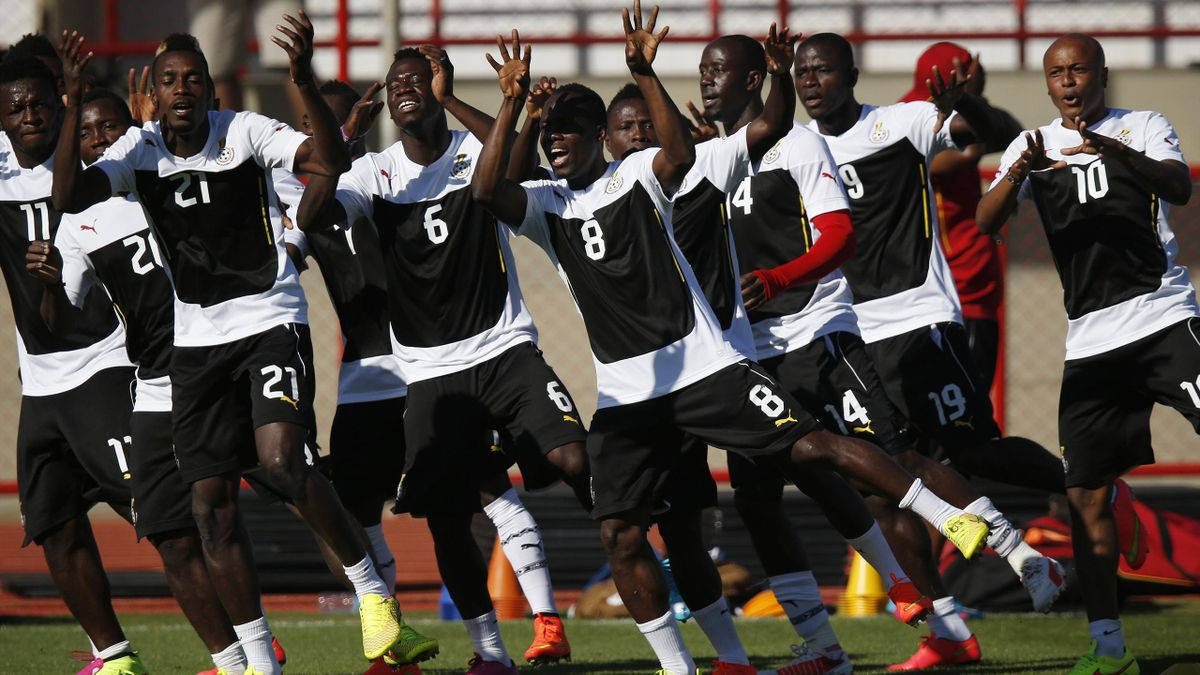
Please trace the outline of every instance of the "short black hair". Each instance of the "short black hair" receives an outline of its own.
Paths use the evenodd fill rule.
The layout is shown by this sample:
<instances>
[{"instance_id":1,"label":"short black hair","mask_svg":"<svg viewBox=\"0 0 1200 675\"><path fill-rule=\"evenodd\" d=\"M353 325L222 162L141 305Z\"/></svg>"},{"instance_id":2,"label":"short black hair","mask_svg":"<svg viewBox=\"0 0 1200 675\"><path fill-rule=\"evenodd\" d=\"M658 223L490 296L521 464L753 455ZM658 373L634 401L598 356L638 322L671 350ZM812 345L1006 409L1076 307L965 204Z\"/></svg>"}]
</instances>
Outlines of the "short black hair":
<instances>
[{"instance_id":1,"label":"short black hair","mask_svg":"<svg viewBox=\"0 0 1200 675\"><path fill-rule=\"evenodd\" d=\"M767 67L764 47L760 42L749 36L742 34L728 34L720 37L712 41L709 45L722 44L735 47L745 59L746 65L751 71L766 72Z\"/></svg>"},{"instance_id":2,"label":"short black hair","mask_svg":"<svg viewBox=\"0 0 1200 675\"><path fill-rule=\"evenodd\" d=\"M6 58L0 65L0 84L29 79L38 80L45 80L53 90L57 93L57 79L44 62L34 56L19 56L15 58Z\"/></svg>"},{"instance_id":3,"label":"short black hair","mask_svg":"<svg viewBox=\"0 0 1200 675\"><path fill-rule=\"evenodd\" d=\"M56 49L48 37L40 33L30 33L24 35L8 49L5 55L5 59L13 59L29 57L59 59Z\"/></svg>"},{"instance_id":4,"label":"short black hair","mask_svg":"<svg viewBox=\"0 0 1200 675\"><path fill-rule=\"evenodd\" d=\"M612 113L620 103L630 100L645 100L640 88L634 83L627 83L621 87L616 94L612 97L606 110L606 117Z\"/></svg>"},{"instance_id":5,"label":"short black hair","mask_svg":"<svg viewBox=\"0 0 1200 675\"><path fill-rule=\"evenodd\" d=\"M427 60L424 54L416 47L406 46L408 47L402 47L395 52L394 54L392 63L405 59L413 58L422 60L423 61Z\"/></svg>"},{"instance_id":6,"label":"short black hair","mask_svg":"<svg viewBox=\"0 0 1200 675\"><path fill-rule=\"evenodd\" d=\"M318 88L318 93L324 96L332 96L340 99L352 106L362 97L349 83L339 80L328 80Z\"/></svg>"},{"instance_id":7,"label":"short black hair","mask_svg":"<svg viewBox=\"0 0 1200 675\"><path fill-rule=\"evenodd\" d=\"M98 87L90 90L84 94L81 104L81 108L89 103L101 100L107 100L112 102L116 110L126 124L132 126L134 123L130 110L124 98L111 90L104 88Z\"/></svg>"},{"instance_id":8,"label":"short black hair","mask_svg":"<svg viewBox=\"0 0 1200 675\"><path fill-rule=\"evenodd\" d=\"M603 101L599 94L590 88L580 83L572 82L559 86L555 94L556 103L569 99L577 102L578 109L586 116L587 121L598 127L607 127L607 111Z\"/></svg>"},{"instance_id":9,"label":"short black hair","mask_svg":"<svg viewBox=\"0 0 1200 675\"><path fill-rule=\"evenodd\" d=\"M205 73L209 73L207 60L196 38L190 34L184 33L172 33L161 41L155 51L155 56L151 68L152 74L156 72L157 63L163 55L169 52L189 52L197 55L203 64Z\"/></svg>"},{"instance_id":10,"label":"short black hair","mask_svg":"<svg viewBox=\"0 0 1200 675\"><path fill-rule=\"evenodd\" d=\"M827 32L812 35L804 39L797 45L796 52L797 58L804 47L830 47L844 61L843 65L848 70L853 69L855 65L854 51L850 42L844 36L834 33Z\"/></svg>"}]
</instances>

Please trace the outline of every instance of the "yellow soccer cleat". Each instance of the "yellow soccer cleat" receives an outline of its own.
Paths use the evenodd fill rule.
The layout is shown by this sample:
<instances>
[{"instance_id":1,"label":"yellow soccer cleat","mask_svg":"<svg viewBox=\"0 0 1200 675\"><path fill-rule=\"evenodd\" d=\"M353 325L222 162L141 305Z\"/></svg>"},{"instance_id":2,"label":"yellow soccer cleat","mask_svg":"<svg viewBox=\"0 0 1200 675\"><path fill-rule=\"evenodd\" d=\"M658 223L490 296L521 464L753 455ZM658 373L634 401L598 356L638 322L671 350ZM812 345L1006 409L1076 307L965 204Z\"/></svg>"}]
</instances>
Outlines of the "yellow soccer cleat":
<instances>
[{"instance_id":1,"label":"yellow soccer cleat","mask_svg":"<svg viewBox=\"0 0 1200 675\"><path fill-rule=\"evenodd\" d=\"M967 560L972 559L984 546L989 530L989 523L978 516L966 512L947 519L942 528L943 533L960 551Z\"/></svg>"},{"instance_id":2,"label":"yellow soccer cleat","mask_svg":"<svg viewBox=\"0 0 1200 675\"><path fill-rule=\"evenodd\" d=\"M102 667L96 671L95 675L144 675L148 672L146 668L139 658L137 653L133 652L125 656L111 660L105 661Z\"/></svg>"},{"instance_id":3,"label":"yellow soccer cleat","mask_svg":"<svg viewBox=\"0 0 1200 675\"><path fill-rule=\"evenodd\" d=\"M1122 658L1115 658L1096 654L1097 640L1092 640L1090 650L1079 659L1069 673L1069 675L1139 675L1140 668L1135 658L1127 648Z\"/></svg>"},{"instance_id":4,"label":"yellow soccer cleat","mask_svg":"<svg viewBox=\"0 0 1200 675\"><path fill-rule=\"evenodd\" d=\"M244 672L243 675L266 675L261 671L256 670L253 666L249 666Z\"/></svg>"},{"instance_id":5,"label":"yellow soccer cleat","mask_svg":"<svg viewBox=\"0 0 1200 675\"><path fill-rule=\"evenodd\" d=\"M436 657L440 649L438 640L422 635L402 620L400 620L400 638L383 657L386 663L391 666L416 663L428 660Z\"/></svg>"},{"instance_id":6,"label":"yellow soccer cleat","mask_svg":"<svg viewBox=\"0 0 1200 675\"><path fill-rule=\"evenodd\" d=\"M402 631L395 599L374 594L367 594L362 597L359 610L363 641L364 654L367 660L373 660L382 656L401 639Z\"/></svg>"}]
</instances>

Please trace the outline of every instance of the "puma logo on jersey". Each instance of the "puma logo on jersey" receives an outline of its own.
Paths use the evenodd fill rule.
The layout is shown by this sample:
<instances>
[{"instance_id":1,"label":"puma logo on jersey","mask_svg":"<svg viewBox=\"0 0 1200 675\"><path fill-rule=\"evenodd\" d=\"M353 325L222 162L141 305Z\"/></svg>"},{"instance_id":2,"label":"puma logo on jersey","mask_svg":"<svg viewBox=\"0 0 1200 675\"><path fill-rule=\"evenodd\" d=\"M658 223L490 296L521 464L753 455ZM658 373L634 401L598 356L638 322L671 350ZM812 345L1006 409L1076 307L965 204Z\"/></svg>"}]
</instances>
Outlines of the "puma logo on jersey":
<instances>
[{"instance_id":1,"label":"puma logo on jersey","mask_svg":"<svg viewBox=\"0 0 1200 675\"><path fill-rule=\"evenodd\" d=\"M572 416L564 414L563 416L563 421L571 423L580 424L579 420Z\"/></svg>"},{"instance_id":2,"label":"puma logo on jersey","mask_svg":"<svg viewBox=\"0 0 1200 675\"><path fill-rule=\"evenodd\" d=\"M86 225L80 224L80 231L92 231L93 233L97 233L95 226L91 225Z\"/></svg>"},{"instance_id":3,"label":"puma logo on jersey","mask_svg":"<svg viewBox=\"0 0 1200 675\"><path fill-rule=\"evenodd\" d=\"M836 182L835 178L832 174L828 172L822 171L821 173L821 177L827 178Z\"/></svg>"},{"instance_id":4,"label":"puma logo on jersey","mask_svg":"<svg viewBox=\"0 0 1200 675\"><path fill-rule=\"evenodd\" d=\"M781 427L789 423L794 423L798 421L794 418L789 410L786 418L774 420L775 427Z\"/></svg>"},{"instance_id":5,"label":"puma logo on jersey","mask_svg":"<svg viewBox=\"0 0 1200 675\"><path fill-rule=\"evenodd\" d=\"M953 420L953 426L959 428L965 428L971 430L975 430L973 423L973 418L969 418L966 420Z\"/></svg>"},{"instance_id":6,"label":"puma logo on jersey","mask_svg":"<svg viewBox=\"0 0 1200 675\"><path fill-rule=\"evenodd\" d=\"M281 394L279 398L283 402L287 404L292 406L296 411L299 411L299 402L285 394Z\"/></svg>"},{"instance_id":7,"label":"puma logo on jersey","mask_svg":"<svg viewBox=\"0 0 1200 675\"><path fill-rule=\"evenodd\" d=\"M853 427L852 430L853 433L864 433L868 434L875 435L875 433L872 428L870 424L865 426Z\"/></svg>"}]
</instances>

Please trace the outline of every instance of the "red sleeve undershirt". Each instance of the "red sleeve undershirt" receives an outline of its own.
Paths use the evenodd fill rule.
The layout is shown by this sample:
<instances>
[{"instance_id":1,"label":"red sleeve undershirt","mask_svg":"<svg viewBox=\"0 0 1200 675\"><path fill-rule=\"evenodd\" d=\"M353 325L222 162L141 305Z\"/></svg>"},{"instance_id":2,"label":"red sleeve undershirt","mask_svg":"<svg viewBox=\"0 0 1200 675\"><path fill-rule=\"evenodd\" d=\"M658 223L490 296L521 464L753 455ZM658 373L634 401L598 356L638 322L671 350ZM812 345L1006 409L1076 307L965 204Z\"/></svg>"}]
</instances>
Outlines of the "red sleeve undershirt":
<instances>
[{"instance_id":1,"label":"red sleeve undershirt","mask_svg":"<svg viewBox=\"0 0 1200 675\"><path fill-rule=\"evenodd\" d=\"M794 284L816 281L837 268L852 257L855 251L856 243L849 212L844 209L815 216L811 222L821 235L809 251L797 258L773 268L752 271L763 281L765 289L765 300L770 299Z\"/></svg>"}]
</instances>

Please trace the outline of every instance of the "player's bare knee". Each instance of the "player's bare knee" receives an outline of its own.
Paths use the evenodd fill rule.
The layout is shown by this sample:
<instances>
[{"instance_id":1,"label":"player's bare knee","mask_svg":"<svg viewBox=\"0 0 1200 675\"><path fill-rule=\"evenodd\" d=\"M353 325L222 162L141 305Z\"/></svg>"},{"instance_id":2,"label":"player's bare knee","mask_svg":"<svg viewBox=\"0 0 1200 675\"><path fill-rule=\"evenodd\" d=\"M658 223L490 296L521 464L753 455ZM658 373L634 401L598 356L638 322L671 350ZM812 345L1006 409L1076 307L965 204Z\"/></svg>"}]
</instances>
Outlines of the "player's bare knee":
<instances>
[{"instance_id":1,"label":"player's bare knee","mask_svg":"<svg viewBox=\"0 0 1200 675\"><path fill-rule=\"evenodd\" d=\"M793 445L790 452L790 458L793 464L801 464L820 461L827 461L831 459L833 454L833 446L831 441L834 437L829 432L821 431L813 431L796 441Z\"/></svg>"},{"instance_id":2,"label":"player's bare knee","mask_svg":"<svg viewBox=\"0 0 1200 675\"><path fill-rule=\"evenodd\" d=\"M582 444L578 443L573 443L556 448L547 454L547 459L557 467L570 483L586 477L588 470L588 464L586 452Z\"/></svg>"},{"instance_id":3,"label":"player's bare knee","mask_svg":"<svg viewBox=\"0 0 1200 675\"><path fill-rule=\"evenodd\" d=\"M194 559L199 553L195 531L177 530L170 532L150 535L147 537L158 552L165 569L170 569L184 566Z\"/></svg>"},{"instance_id":4,"label":"player's bare knee","mask_svg":"<svg viewBox=\"0 0 1200 675\"><path fill-rule=\"evenodd\" d=\"M611 560L623 560L635 557L640 550L644 536L642 528L629 521L614 518L610 518L603 521L600 526L600 535L602 543Z\"/></svg>"}]
</instances>

